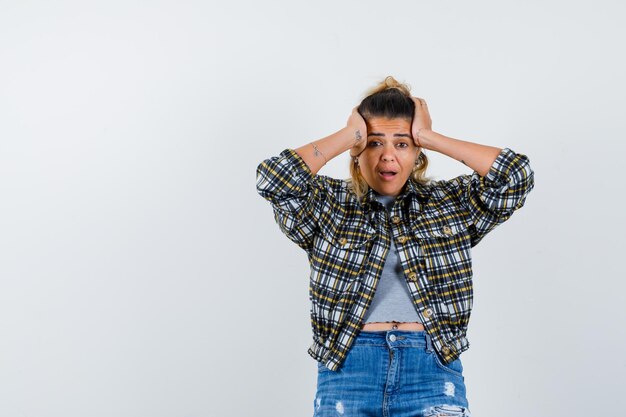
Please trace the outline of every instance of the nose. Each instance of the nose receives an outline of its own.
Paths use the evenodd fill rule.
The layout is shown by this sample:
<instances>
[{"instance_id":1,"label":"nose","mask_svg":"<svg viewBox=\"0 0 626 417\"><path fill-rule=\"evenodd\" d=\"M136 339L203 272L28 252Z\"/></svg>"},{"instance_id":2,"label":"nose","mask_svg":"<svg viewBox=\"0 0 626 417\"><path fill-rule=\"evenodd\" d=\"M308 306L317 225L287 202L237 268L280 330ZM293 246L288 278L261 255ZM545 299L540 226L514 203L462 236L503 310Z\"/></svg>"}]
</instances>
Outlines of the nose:
<instances>
[{"instance_id":1,"label":"nose","mask_svg":"<svg viewBox=\"0 0 626 417\"><path fill-rule=\"evenodd\" d=\"M383 152L381 156L382 161L387 162L393 162L395 159L393 152L393 147L384 146Z\"/></svg>"}]
</instances>

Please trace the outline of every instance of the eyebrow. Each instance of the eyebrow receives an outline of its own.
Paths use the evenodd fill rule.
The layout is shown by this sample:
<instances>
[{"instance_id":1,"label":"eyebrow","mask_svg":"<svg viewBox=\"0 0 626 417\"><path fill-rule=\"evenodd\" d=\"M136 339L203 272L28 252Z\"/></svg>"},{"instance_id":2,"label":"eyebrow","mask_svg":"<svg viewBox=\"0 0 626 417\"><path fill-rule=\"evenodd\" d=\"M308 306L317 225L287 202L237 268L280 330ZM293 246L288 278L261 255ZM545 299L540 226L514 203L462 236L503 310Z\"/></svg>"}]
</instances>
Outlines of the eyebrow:
<instances>
[{"instance_id":1,"label":"eyebrow","mask_svg":"<svg viewBox=\"0 0 626 417\"><path fill-rule=\"evenodd\" d=\"M368 139L370 136L385 137L385 134L383 133L376 132L372 132L368 134ZM393 134L393 137L405 137L410 138L412 137L408 134L400 133L397 133Z\"/></svg>"}]
</instances>

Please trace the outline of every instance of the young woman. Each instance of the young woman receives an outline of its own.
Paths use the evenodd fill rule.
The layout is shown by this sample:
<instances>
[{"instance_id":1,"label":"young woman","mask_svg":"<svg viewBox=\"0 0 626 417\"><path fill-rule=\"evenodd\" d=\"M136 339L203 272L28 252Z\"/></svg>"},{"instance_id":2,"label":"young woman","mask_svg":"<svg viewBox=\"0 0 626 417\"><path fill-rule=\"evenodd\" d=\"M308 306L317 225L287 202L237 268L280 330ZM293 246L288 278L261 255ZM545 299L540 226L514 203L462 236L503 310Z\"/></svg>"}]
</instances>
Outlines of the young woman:
<instances>
[{"instance_id":1,"label":"young woman","mask_svg":"<svg viewBox=\"0 0 626 417\"><path fill-rule=\"evenodd\" d=\"M277 223L285 235L307 252L311 270L309 287L313 341L308 353L318 361L317 392L313 403L315 416L470 416L460 354L470 347L466 334L473 301L471 250L486 234L521 208L534 185L534 175L527 156L510 150L451 138L434 131L426 102L410 95L409 87L388 76L354 108L344 128L328 136L263 161L257 168L257 191L271 203ZM470 175L460 175L450 180L432 181L424 177L428 162L424 149L441 153L461 162L475 171ZM322 166L345 151L350 153L350 180L340 180L317 174Z\"/></svg>"}]
</instances>

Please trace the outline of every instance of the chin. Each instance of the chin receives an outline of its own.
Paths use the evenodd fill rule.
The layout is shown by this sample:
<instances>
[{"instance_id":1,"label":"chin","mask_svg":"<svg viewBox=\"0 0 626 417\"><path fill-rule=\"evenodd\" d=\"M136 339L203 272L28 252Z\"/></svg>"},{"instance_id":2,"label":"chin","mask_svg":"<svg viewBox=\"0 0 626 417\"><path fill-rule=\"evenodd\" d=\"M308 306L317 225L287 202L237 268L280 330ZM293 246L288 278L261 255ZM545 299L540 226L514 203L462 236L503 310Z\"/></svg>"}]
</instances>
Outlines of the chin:
<instances>
[{"instance_id":1,"label":"chin","mask_svg":"<svg viewBox=\"0 0 626 417\"><path fill-rule=\"evenodd\" d=\"M390 187L386 186L388 187L378 187L378 190L376 190L379 194L383 195L387 195L396 196L400 193L400 189L396 187Z\"/></svg>"}]
</instances>

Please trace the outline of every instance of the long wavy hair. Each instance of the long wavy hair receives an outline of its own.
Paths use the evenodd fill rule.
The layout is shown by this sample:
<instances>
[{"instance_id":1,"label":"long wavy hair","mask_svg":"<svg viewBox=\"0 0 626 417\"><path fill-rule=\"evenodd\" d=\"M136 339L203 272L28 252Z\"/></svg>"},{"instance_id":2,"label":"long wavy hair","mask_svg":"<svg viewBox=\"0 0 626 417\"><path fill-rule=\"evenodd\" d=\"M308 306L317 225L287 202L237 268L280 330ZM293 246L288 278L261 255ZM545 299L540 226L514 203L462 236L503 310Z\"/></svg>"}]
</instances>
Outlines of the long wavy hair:
<instances>
[{"instance_id":1,"label":"long wavy hair","mask_svg":"<svg viewBox=\"0 0 626 417\"><path fill-rule=\"evenodd\" d=\"M389 119L400 118L407 120L412 124L415 108L415 104L411 98L410 87L408 84L398 82L393 76L387 76L384 80L374 87L366 91L365 97L361 102L357 110L367 123L368 119L376 117L380 117ZM367 193L369 186L361 174L360 169L355 158L351 158L349 167L350 171L351 181L350 179L351 188L358 198L362 198ZM421 184L427 185L431 180L425 174L429 161L422 149L419 155L418 160L409 178Z\"/></svg>"}]
</instances>

